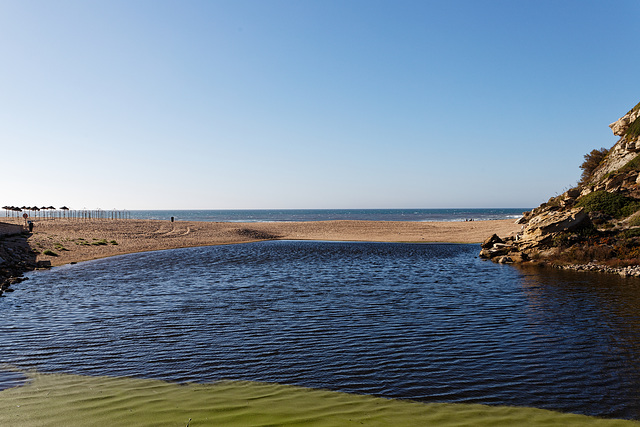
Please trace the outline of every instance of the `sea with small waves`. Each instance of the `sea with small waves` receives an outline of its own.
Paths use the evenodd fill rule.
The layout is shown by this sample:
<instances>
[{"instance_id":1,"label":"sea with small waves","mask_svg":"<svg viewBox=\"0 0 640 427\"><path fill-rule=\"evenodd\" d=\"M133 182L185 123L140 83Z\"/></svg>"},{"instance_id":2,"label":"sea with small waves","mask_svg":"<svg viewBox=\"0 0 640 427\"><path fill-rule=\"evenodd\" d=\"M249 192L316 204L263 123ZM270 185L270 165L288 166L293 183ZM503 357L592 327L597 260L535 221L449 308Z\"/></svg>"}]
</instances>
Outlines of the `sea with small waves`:
<instances>
[{"instance_id":1,"label":"sea with small waves","mask_svg":"<svg viewBox=\"0 0 640 427\"><path fill-rule=\"evenodd\" d=\"M194 221L227 222L281 222L304 221L353 220L386 221L447 222L451 221L513 219L521 217L523 212L531 209L527 208L513 208L495 209L469 208L471 209L306 209L254 210L137 210L127 211L128 217L138 219L163 220L173 217L175 220Z\"/></svg>"},{"instance_id":2,"label":"sea with small waves","mask_svg":"<svg viewBox=\"0 0 640 427\"><path fill-rule=\"evenodd\" d=\"M478 259L478 244L425 244L297 241L268 241L244 244L190 248L124 255L27 273L28 280L15 286L15 291L0 298L1 319L0 360L18 370L160 379L175 382L208 382L225 379L270 382L425 402L445 402L534 407L611 418L640 419L640 280L608 275L502 265ZM0 374L0 387L16 386L21 376L11 371Z\"/></svg>"}]
</instances>

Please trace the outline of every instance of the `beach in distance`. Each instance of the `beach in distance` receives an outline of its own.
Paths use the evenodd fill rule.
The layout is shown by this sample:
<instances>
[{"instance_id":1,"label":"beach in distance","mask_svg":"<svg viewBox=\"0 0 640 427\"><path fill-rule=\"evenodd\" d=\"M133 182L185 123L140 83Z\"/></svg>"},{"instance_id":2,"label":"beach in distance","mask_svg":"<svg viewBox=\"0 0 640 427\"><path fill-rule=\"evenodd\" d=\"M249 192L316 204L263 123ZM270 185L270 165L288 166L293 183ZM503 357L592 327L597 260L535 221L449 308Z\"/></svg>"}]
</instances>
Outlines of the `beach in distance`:
<instances>
[{"instance_id":1,"label":"beach in distance","mask_svg":"<svg viewBox=\"0 0 640 427\"><path fill-rule=\"evenodd\" d=\"M428 243L436 242L457 243L479 243L494 233L504 237L520 229L513 219L478 221L421 222L403 221L374 221L352 220L291 222L213 222L127 219L121 220L99 219L43 219L34 221L34 227L28 244L38 252L37 261L50 261L53 266L129 253L211 245L243 243L264 240L312 240L335 241L402 242ZM25 223L21 218L2 218L4 222Z\"/></svg>"}]
</instances>

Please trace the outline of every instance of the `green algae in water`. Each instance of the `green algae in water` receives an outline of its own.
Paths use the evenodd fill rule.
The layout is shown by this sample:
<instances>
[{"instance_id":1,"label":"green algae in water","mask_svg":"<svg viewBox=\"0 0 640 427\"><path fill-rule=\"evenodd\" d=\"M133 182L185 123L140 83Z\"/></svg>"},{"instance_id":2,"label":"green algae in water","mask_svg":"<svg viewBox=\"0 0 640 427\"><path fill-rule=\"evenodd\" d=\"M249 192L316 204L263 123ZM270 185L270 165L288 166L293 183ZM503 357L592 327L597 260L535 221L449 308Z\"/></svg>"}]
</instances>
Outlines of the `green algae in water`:
<instances>
[{"instance_id":1,"label":"green algae in water","mask_svg":"<svg viewBox=\"0 0 640 427\"><path fill-rule=\"evenodd\" d=\"M474 404L428 404L319 390L276 384L235 381L226 381L209 384L177 384L154 380L123 378L31 373L28 384L0 392L0 425L23 426L102 426L106 425L121 426L242 426L286 425L325 426L364 425L376 426L403 425L472 426L510 426L517 425L540 426L640 426L639 422L620 420L610 420L530 408L497 407Z\"/></svg>"}]
</instances>

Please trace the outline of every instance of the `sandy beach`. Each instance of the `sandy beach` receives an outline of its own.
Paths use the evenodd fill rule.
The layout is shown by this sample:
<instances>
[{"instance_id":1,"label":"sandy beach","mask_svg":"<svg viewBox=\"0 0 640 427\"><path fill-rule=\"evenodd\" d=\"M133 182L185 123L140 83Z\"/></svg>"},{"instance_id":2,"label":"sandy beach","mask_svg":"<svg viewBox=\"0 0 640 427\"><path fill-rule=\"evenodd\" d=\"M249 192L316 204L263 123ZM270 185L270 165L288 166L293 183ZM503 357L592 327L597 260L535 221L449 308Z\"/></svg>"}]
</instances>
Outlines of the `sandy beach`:
<instances>
[{"instance_id":1,"label":"sandy beach","mask_svg":"<svg viewBox=\"0 0 640 427\"><path fill-rule=\"evenodd\" d=\"M332 221L308 222L270 222L252 223L167 221L147 220L81 220L58 219L35 221L32 235L28 239L29 246L38 252L37 261L49 261L54 266L129 253L188 247L251 242L270 239L287 240L361 241L384 242L414 242L419 243L438 242L461 243L479 243L494 233L504 237L521 228L512 220L453 222ZM18 223L23 221L4 217L1 221Z\"/></svg>"}]
</instances>

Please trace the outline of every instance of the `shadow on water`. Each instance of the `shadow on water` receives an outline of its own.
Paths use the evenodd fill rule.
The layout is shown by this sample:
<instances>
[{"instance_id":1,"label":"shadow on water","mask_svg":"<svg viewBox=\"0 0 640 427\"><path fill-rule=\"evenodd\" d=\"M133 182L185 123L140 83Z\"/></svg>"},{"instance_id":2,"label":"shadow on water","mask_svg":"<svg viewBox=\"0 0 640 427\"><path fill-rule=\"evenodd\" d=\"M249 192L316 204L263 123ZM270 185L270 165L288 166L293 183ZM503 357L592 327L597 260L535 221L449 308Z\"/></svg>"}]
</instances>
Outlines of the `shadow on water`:
<instances>
[{"instance_id":1,"label":"shadow on water","mask_svg":"<svg viewBox=\"0 0 640 427\"><path fill-rule=\"evenodd\" d=\"M640 414L640 278L624 277L610 274L579 272L547 268L518 266L523 275L521 285L527 297L526 313L531 329L536 331L536 340L548 344L548 354L553 365L557 363L558 373L562 375L565 364L573 365L574 378L601 390L601 400L610 402L611 414L637 419ZM574 390L568 384L563 391L564 396L573 394Z\"/></svg>"},{"instance_id":2,"label":"shadow on water","mask_svg":"<svg viewBox=\"0 0 640 427\"><path fill-rule=\"evenodd\" d=\"M546 326L547 330L561 331L567 328L562 323L575 318L585 323L590 319L594 321L594 330L588 331L592 337L600 333L598 337L606 348L614 346L623 347L633 354L640 354L640 317L638 311L640 307L640 278L628 277L624 278L616 275L597 273L580 272L538 267L517 267L523 274L522 286L528 300L528 308L531 321Z\"/></svg>"}]
</instances>

